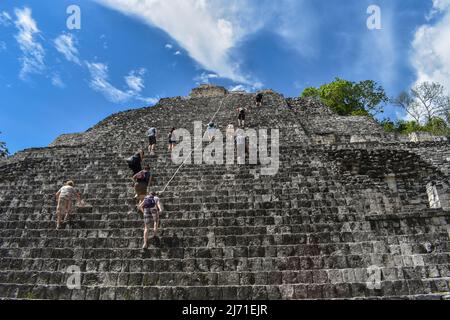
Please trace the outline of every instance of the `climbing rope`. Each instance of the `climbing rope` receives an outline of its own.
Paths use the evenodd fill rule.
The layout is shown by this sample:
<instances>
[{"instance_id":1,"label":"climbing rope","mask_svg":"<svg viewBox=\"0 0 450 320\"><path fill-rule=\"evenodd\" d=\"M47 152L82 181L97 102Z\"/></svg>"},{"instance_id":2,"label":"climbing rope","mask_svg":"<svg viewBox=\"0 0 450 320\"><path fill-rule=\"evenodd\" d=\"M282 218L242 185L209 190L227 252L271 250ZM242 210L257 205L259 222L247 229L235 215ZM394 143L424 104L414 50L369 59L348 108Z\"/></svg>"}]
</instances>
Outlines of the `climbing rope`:
<instances>
[{"instance_id":1,"label":"climbing rope","mask_svg":"<svg viewBox=\"0 0 450 320\"><path fill-rule=\"evenodd\" d=\"M203 145L203 137L202 140L188 155L177 169L173 175L159 194L162 195L167 189L170 184L174 179L177 175L178 173L181 169L186 163L186 162L197 149ZM225 98L220 101L219 106L217 110L213 116L209 123L212 123L215 119L217 115L221 109Z\"/></svg>"}]
</instances>

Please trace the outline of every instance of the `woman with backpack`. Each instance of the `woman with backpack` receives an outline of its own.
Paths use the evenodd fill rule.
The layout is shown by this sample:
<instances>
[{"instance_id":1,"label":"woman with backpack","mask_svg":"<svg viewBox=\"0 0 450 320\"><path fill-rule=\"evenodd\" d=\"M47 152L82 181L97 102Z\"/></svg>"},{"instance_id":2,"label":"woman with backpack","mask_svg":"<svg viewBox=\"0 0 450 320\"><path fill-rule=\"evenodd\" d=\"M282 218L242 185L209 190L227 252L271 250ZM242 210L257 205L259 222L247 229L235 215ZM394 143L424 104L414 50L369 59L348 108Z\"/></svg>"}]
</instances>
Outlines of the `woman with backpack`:
<instances>
[{"instance_id":1,"label":"woman with backpack","mask_svg":"<svg viewBox=\"0 0 450 320\"><path fill-rule=\"evenodd\" d=\"M158 236L157 235L160 219L160 214L162 211L161 203L155 192L152 192L143 200L138 209L143 213L144 217L144 225L145 223L144 232L144 242L143 249L148 249L148 236L150 225L153 220L153 225L154 237Z\"/></svg>"},{"instance_id":2,"label":"woman with backpack","mask_svg":"<svg viewBox=\"0 0 450 320\"><path fill-rule=\"evenodd\" d=\"M151 177L150 168L147 164L144 169L133 176L133 180L135 181L135 185L134 186L136 195L135 196L136 199L138 199L139 204L142 202L147 194L147 190L149 185L151 181Z\"/></svg>"}]
</instances>

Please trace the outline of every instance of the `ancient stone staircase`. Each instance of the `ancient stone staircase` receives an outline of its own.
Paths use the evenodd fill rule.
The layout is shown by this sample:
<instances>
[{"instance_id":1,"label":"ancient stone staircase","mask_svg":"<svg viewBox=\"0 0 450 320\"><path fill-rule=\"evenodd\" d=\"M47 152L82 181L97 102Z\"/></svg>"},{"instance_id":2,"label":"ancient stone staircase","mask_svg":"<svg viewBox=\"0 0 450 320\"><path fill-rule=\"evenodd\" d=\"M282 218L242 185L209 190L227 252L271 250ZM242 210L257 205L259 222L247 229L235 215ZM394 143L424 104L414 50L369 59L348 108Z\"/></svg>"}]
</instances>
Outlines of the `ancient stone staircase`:
<instances>
[{"instance_id":1,"label":"ancient stone staircase","mask_svg":"<svg viewBox=\"0 0 450 320\"><path fill-rule=\"evenodd\" d=\"M261 110L254 107L254 94L230 93L164 99L155 107L129 111L113 115L83 134L61 136L48 148L26 150L0 164L0 299L233 299L440 299L449 293L448 255L449 251L448 211L428 208L425 185L431 179L447 180L439 166L434 166L414 152L413 146L397 141L388 140L370 120L363 118L344 120L332 114L326 107L307 100L285 98L268 90ZM151 190L161 191L177 169L166 149L166 135L171 127L193 129L193 121L202 121L205 126L218 109L215 121L223 132L229 123L236 124L236 106L249 108L248 123L250 128L280 129L280 170L276 176L260 176L261 165L184 165L161 197L164 205L160 235L146 252L141 250L143 221L135 209L130 174L124 159L146 144L145 132L149 126L157 126L161 132L156 156L145 159L155 176ZM55 231L55 192L67 179L74 179L86 202L62 231ZM71 290L67 285L69 266L77 266L81 272L81 288ZM350 135L362 135L363 127L367 135L380 137L380 142L368 144L350 144ZM384 179L385 174L396 174L397 190L391 190ZM323 134L334 135L334 143L324 144ZM449 152L448 142L439 148Z\"/></svg>"}]
</instances>

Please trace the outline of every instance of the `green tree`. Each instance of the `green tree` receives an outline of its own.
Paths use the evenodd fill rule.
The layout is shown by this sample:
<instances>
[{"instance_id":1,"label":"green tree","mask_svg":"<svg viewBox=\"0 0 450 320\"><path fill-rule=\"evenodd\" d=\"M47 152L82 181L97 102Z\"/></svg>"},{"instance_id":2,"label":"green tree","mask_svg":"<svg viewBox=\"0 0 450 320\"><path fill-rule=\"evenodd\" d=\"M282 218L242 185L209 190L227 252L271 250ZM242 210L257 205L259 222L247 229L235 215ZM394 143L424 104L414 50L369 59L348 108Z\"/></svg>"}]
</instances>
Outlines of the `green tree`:
<instances>
[{"instance_id":1,"label":"green tree","mask_svg":"<svg viewBox=\"0 0 450 320\"><path fill-rule=\"evenodd\" d=\"M450 128L447 124L444 119L437 117L435 117L430 120L424 127L424 131L430 132L434 135L439 136L445 136L450 137Z\"/></svg>"},{"instance_id":2,"label":"green tree","mask_svg":"<svg viewBox=\"0 0 450 320\"><path fill-rule=\"evenodd\" d=\"M389 100L383 88L374 81L368 80L357 83L342 79L336 78L333 82L323 85L319 88L311 87L305 89L301 96L304 97L313 97L318 98L333 111L340 115L346 116L353 115L374 115L383 111L382 104L388 102Z\"/></svg>"},{"instance_id":3,"label":"green tree","mask_svg":"<svg viewBox=\"0 0 450 320\"><path fill-rule=\"evenodd\" d=\"M398 128L396 123L391 120L387 119L386 119L382 121L381 120L380 124L384 129L385 132L391 133L398 132Z\"/></svg>"},{"instance_id":4,"label":"green tree","mask_svg":"<svg viewBox=\"0 0 450 320\"><path fill-rule=\"evenodd\" d=\"M2 141L0 141L0 158L6 158L9 154L9 152L6 146L6 143ZM1 135L1 131L0 133Z\"/></svg>"}]
</instances>

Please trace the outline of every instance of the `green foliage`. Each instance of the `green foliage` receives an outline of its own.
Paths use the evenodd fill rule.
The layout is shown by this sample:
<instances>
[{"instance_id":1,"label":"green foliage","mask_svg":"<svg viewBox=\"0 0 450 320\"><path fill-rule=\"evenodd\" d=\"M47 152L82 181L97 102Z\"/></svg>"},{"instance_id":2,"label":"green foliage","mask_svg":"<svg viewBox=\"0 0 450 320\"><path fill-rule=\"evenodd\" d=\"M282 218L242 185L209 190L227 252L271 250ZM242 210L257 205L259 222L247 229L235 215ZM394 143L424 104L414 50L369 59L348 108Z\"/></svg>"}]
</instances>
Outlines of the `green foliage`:
<instances>
[{"instance_id":1,"label":"green foliage","mask_svg":"<svg viewBox=\"0 0 450 320\"><path fill-rule=\"evenodd\" d=\"M9 154L9 152L6 146L6 143L1 141L0 142L0 158L6 158ZM1 131L0 133L1 135Z\"/></svg>"},{"instance_id":2,"label":"green foliage","mask_svg":"<svg viewBox=\"0 0 450 320\"><path fill-rule=\"evenodd\" d=\"M320 94L318 89L313 87L309 87L305 89L302 94L302 97L309 97L320 98Z\"/></svg>"},{"instance_id":3,"label":"green foliage","mask_svg":"<svg viewBox=\"0 0 450 320\"><path fill-rule=\"evenodd\" d=\"M445 136L450 137L450 128L447 124L444 119L438 117L434 117L436 118L432 118L424 127L424 130L433 134L433 135L440 136Z\"/></svg>"},{"instance_id":4,"label":"green foliage","mask_svg":"<svg viewBox=\"0 0 450 320\"><path fill-rule=\"evenodd\" d=\"M374 81L368 80L357 83L342 79L336 78L333 82L323 85L319 88L310 87L305 89L300 97L313 97L318 98L333 111L342 116L357 115L371 115L383 112L382 104L388 102L389 100L383 88Z\"/></svg>"},{"instance_id":5,"label":"green foliage","mask_svg":"<svg viewBox=\"0 0 450 320\"><path fill-rule=\"evenodd\" d=\"M392 133L397 132L396 122L395 124L393 121L386 119L382 121L381 120L380 124L384 129L385 132Z\"/></svg>"},{"instance_id":6,"label":"green foliage","mask_svg":"<svg viewBox=\"0 0 450 320\"><path fill-rule=\"evenodd\" d=\"M446 136L450 138L450 128L443 119L439 118L433 118L433 119L426 124L427 125L422 125L416 121L405 121L401 120L394 122L390 120L384 120L380 122L386 132L391 133L397 133L407 135L416 132L428 132L434 135L439 136Z\"/></svg>"},{"instance_id":7,"label":"green foliage","mask_svg":"<svg viewBox=\"0 0 450 320\"><path fill-rule=\"evenodd\" d=\"M357 111L352 111L350 115L353 116L367 116L371 117L372 115L366 110L355 110Z\"/></svg>"}]
</instances>

